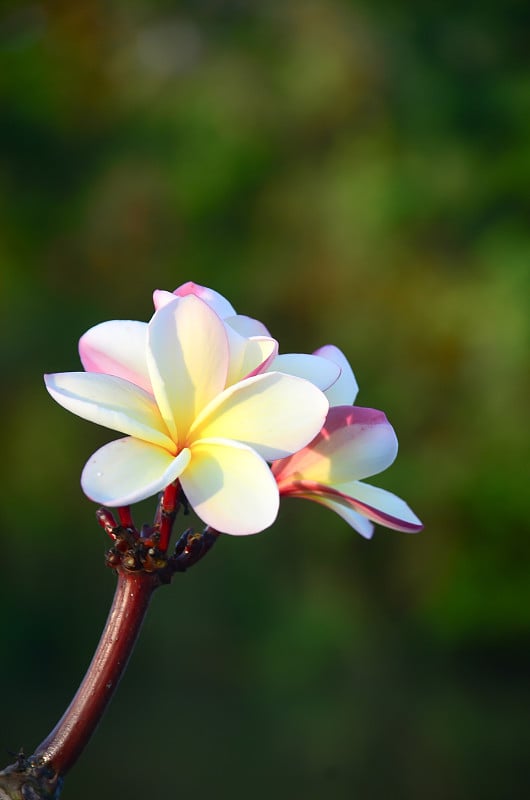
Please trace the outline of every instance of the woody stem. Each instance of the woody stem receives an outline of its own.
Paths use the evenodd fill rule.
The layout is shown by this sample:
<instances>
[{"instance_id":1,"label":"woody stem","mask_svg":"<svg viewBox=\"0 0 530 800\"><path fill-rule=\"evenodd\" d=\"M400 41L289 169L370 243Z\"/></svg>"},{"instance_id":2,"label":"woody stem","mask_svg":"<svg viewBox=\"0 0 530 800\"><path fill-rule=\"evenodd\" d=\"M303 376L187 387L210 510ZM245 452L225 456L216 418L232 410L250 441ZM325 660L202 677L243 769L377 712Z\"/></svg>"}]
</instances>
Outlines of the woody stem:
<instances>
[{"instance_id":1,"label":"woody stem","mask_svg":"<svg viewBox=\"0 0 530 800\"><path fill-rule=\"evenodd\" d=\"M115 595L102 636L86 674L70 705L51 733L38 746L30 760L42 766L49 765L55 773L64 776L78 759L95 730L116 689L133 649L143 622L153 592L160 584L158 574L139 571L130 573L120 567Z\"/></svg>"}]
</instances>

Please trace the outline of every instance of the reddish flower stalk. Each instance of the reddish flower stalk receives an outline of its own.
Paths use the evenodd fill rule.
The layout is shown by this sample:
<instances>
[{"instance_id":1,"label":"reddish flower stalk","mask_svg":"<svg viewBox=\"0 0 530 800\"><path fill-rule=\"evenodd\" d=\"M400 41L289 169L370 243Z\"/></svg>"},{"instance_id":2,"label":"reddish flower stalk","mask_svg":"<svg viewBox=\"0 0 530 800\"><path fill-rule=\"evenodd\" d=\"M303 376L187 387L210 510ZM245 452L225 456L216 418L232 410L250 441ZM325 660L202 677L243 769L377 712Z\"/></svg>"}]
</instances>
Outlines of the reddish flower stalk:
<instances>
[{"instance_id":1,"label":"reddish flower stalk","mask_svg":"<svg viewBox=\"0 0 530 800\"><path fill-rule=\"evenodd\" d=\"M157 511L155 522L155 526L158 530L160 538L158 544L158 549L165 553L168 547L175 518L179 507L180 485L178 480L166 487L162 495Z\"/></svg>"},{"instance_id":2,"label":"reddish flower stalk","mask_svg":"<svg viewBox=\"0 0 530 800\"><path fill-rule=\"evenodd\" d=\"M145 616L153 592L161 583L158 573L130 572L120 569L118 573L118 581L115 595L103 633L88 670L68 709L52 731L36 749L31 760L39 764L51 766L55 773L66 774L77 760L91 737L115 691L129 660Z\"/></svg>"},{"instance_id":3,"label":"reddish flower stalk","mask_svg":"<svg viewBox=\"0 0 530 800\"><path fill-rule=\"evenodd\" d=\"M0 773L0 800L20 800L25 797L34 800L57 800L61 790L64 776L76 762L89 741L104 713L116 689L133 649L153 592L164 580L158 572L128 571L121 566L117 569L118 581L114 598L102 636L86 674L70 705L51 733L44 739L29 758L20 753L16 762Z\"/></svg>"},{"instance_id":4,"label":"reddish flower stalk","mask_svg":"<svg viewBox=\"0 0 530 800\"><path fill-rule=\"evenodd\" d=\"M134 520L133 522L130 506L125 506L123 507L119 507L117 510L121 525L126 528L134 529Z\"/></svg>"},{"instance_id":5,"label":"reddish flower stalk","mask_svg":"<svg viewBox=\"0 0 530 800\"><path fill-rule=\"evenodd\" d=\"M15 763L0 772L0 800L58 800L65 774L71 769L85 748L103 715L119 683L135 644L154 590L161 585L169 583L175 573L185 571L205 555L218 538L218 533L207 527L203 533L184 532L177 543L174 555L168 557L166 553L177 508L178 485L173 485L170 492L164 493L160 506L160 525L146 526L145 535L141 536L135 528L124 524L127 520L127 514L119 512L120 524L116 524L113 514L102 508L97 513L98 522L115 543L107 555L107 564L116 570L118 580L115 594L103 633L88 670L68 708L55 727L29 758L20 753ZM158 547L160 532L164 535L165 551Z\"/></svg>"}]
</instances>

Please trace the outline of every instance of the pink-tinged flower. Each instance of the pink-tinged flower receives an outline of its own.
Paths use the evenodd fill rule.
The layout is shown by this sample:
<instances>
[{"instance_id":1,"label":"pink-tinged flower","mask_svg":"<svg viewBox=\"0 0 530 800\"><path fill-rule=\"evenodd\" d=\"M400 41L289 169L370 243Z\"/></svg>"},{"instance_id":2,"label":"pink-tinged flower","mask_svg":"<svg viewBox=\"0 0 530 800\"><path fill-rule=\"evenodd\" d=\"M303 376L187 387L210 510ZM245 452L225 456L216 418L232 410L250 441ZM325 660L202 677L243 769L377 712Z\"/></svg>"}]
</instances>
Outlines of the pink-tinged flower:
<instances>
[{"instance_id":1,"label":"pink-tinged flower","mask_svg":"<svg viewBox=\"0 0 530 800\"><path fill-rule=\"evenodd\" d=\"M148 323L136 321L113 320L94 326L81 337L79 344L79 354L85 370L110 374L125 378L150 391L150 379L147 360ZM278 351L278 343L267 332L249 336L240 334L229 325L223 322L228 343L228 363L226 387L240 380L263 372L276 356ZM160 291L154 292L156 312L160 310L180 297L195 296L208 305L219 317L219 303L206 302L211 295L221 298L224 310L231 307L229 302L212 290L204 289L205 297L202 292L194 294L189 290L181 295ZM184 286L198 286L190 283Z\"/></svg>"},{"instance_id":2,"label":"pink-tinged flower","mask_svg":"<svg viewBox=\"0 0 530 800\"><path fill-rule=\"evenodd\" d=\"M159 309L164 305L173 300L175 296L182 297L192 295L197 297L205 302L217 313L219 317L227 322L231 328L246 337L263 336L270 336L269 331L263 323L253 318L243 315L237 314L233 306L224 296L212 289L193 282L188 281L171 292L163 290L154 290L153 299L155 309Z\"/></svg>"},{"instance_id":3,"label":"pink-tinged flower","mask_svg":"<svg viewBox=\"0 0 530 800\"><path fill-rule=\"evenodd\" d=\"M231 366L229 377L231 381L239 380L247 375L248 361L241 359L239 354L260 342L274 342L265 326L260 321L237 313L229 301L216 291L192 282L187 282L171 292L156 289L153 295L154 306L157 309L174 300L175 296L196 296L208 304L224 322L229 343ZM341 357L352 375L348 362L339 350L330 346L321 349L323 353L305 354L294 353L279 355L276 342L276 350L268 349L268 358L263 360L255 369L253 375L265 372L280 372L308 380L325 392L340 378L342 368Z\"/></svg>"},{"instance_id":4,"label":"pink-tinged flower","mask_svg":"<svg viewBox=\"0 0 530 800\"><path fill-rule=\"evenodd\" d=\"M45 376L48 391L58 403L79 416L128 435L102 447L89 459L82 473L82 488L90 498L107 506L126 506L151 496L178 479L189 502L201 519L219 531L234 534L256 533L271 525L278 512L279 490L267 462L293 453L306 445L320 430L329 406L322 392L308 381L276 372L250 375L231 383L232 356L224 323L208 304L191 292L159 307L148 324L134 321L113 321L94 327L80 341L80 355L86 372L62 373ZM265 341L245 345L243 373L250 366L256 373L275 351L276 343L268 336Z\"/></svg>"},{"instance_id":5,"label":"pink-tinged flower","mask_svg":"<svg viewBox=\"0 0 530 800\"><path fill-rule=\"evenodd\" d=\"M363 482L364 478L377 474L386 469L396 458L398 446L394 430L383 413L372 409L353 406L336 406L330 408L323 428L311 443L295 454L274 462L271 468L282 495L309 499L328 507L337 513L366 539L372 537L375 522L398 531L415 532L422 528L421 522L403 500L391 493Z\"/></svg>"}]
</instances>

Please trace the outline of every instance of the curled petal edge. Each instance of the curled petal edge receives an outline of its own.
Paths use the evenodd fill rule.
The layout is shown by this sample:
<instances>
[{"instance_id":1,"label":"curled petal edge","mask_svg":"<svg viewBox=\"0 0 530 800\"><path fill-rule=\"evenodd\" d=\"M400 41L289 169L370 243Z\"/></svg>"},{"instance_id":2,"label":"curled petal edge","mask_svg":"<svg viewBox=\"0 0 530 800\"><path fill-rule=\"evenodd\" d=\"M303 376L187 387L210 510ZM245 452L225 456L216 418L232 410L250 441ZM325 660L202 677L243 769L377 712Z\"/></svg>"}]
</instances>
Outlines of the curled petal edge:
<instances>
[{"instance_id":1,"label":"curled petal edge","mask_svg":"<svg viewBox=\"0 0 530 800\"><path fill-rule=\"evenodd\" d=\"M299 480L280 488L280 495L285 496L297 496L312 499L325 505L328 498L333 504L339 503L350 508L371 520L379 524L397 531L408 533L416 533L423 529L423 525L420 521L413 523L382 511L336 489L310 481ZM411 510L411 515L415 516Z\"/></svg>"},{"instance_id":2,"label":"curled petal edge","mask_svg":"<svg viewBox=\"0 0 530 800\"><path fill-rule=\"evenodd\" d=\"M331 406L334 406L354 404L358 393L359 387L351 366L348 360L342 351L334 345L325 345L314 351L313 355L322 357L329 360L340 367L340 374L336 380L326 391Z\"/></svg>"}]
</instances>

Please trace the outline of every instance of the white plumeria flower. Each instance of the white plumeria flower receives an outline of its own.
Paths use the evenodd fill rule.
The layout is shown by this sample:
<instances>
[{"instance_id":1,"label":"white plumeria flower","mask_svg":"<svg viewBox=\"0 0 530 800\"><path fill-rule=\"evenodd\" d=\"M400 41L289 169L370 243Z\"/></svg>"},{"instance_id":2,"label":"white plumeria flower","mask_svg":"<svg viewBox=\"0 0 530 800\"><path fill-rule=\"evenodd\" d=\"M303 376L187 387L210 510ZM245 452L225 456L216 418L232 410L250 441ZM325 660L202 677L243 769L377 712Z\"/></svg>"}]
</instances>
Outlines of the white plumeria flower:
<instances>
[{"instance_id":1,"label":"white plumeria flower","mask_svg":"<svg viewBox=\"0 0 530 800\"><path fill-rule=\"evenodd\" d=\"M272 468L280 487L280 494L311 499L335 511L362 535L369 539L373 534L374 528L373 521L398 530L416 531L423 527L418 519L404 502L389 492L360 482L359 478L380 473L393 462L397 453L397 439L384 414L367 409L353 408L359 388L349 361L339 348L333 345L324 345L311 354L275 354L261 365L260 370L276 370L308 379L324 391L331 407L343 407L341 411L330 411L323 428L314 441L300 452L273 464ZM182 296L193 294L207 302L225 322L232 349L236 352L238 345L234 329L246 336L264 335L268 332L260 322L238 315L228 300L213 290L188 281L172 293L159 291L154 294L155 308L171 301L175 295ZM340 467L346 479L334 482L329 476L332 463L334 475ZM374 459L369 473L364 473L367 453Z\"/></svg>"},{"instance_id":2,"label":"white plumeria flower","mask_svg":"<svg viewBox=\"0 0 530 800\"><path fill-rule=\"evenodd\" d=\"M416 532L424 526L404 501L390 492L364 483L363 479L385 470L396 458L398 446L395 432L383 413L373 409L351 406L335 406L330 408L323 428L313 441L297 453L273 463L272 470L282 495L309 499L326 506L338 514L365 538L372 538L375 522L398 531Z\"/></svg>"},{"instance_id":3,"label":"white plumeria flower","mask_svg":"<svg viewBox=\"0 0 530 800\"><path fill-rule=\"evenodd\" d=\"M113 321L94 327L80 341L80 356L86 372L45 375L48 391L59 404L84 418L128 435L101 447L88 461L82 473L82 488L91 499L106 506L126 506L156 494L178 478L189 503L204 522L220 532L249 535L269 527L276 518L279 502L278 487L266 462L284 457L304 447L321 429L329 404L322 392L306 380L276 372L259 373L277 352L277 344L267 335L246 338L235 367L224 322L212 308L192 292L161 305L148 324L134 321ZM232 382L228 374L248 370L242 378Z\"/></svg>"}]
</instances>

